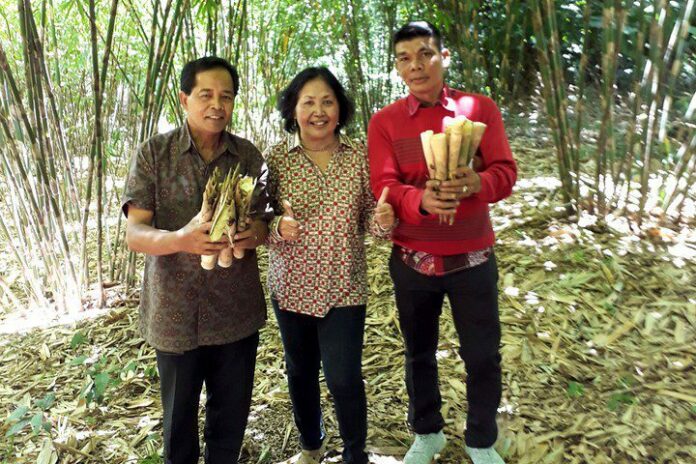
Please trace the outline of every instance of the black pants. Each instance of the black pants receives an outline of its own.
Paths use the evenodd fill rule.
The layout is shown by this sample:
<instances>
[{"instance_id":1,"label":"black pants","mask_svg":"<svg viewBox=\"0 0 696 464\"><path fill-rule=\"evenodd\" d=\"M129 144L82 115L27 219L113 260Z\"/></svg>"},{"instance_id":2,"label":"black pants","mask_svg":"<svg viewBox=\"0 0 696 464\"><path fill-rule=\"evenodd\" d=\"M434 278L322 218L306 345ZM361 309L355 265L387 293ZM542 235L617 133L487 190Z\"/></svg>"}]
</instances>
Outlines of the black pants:
<instances>
[{"instance_id":1,"label":"black pants","mask_svg":"<svg viewBox=\"0 0 696 464\"><path fill-rule=\"evenodd\" d=\"M498 276L496 260L493 253L486 263L445 276L425 276L410 268L393 251L389 266L394 285L400 324L405 343L406 382L409 399L408 417L410 425L417 434L436 433L444 427L444 421L440 411L442 402L438 384L438 374L436 356L439 333L439 319L445 294L449 299L460 346L459 353L465 364L468 408L465 441L469 447L488 447L493 445L497 437L496 413L499 405L502 391L499 347L500 343L500 329L497 286Z\"/></svg>"},{"instance_id":2,"label":"black pants","mask_svg":"<svg viewBox=\"0 0 696 464\"><path fill-rule=\"evenodd\" d=\"M325 437L320 402L319 370L322 365L328 388L332 395L340 433L344 446L342 461L353 464L364 464L368 462L365 446L367 433L367 413L365 392L361 370L361 363L366 305L332 308L325 317L321 318L280 310L277 301L272 299L283 343L290 395L293 406L294 418L299 431L301 448L309 450L318 449Z\"/></svg>"},{"instance_id":3,"label":"black pants","mask_svg":"<svg viewBox=\"0 0 696 464\"><path fill-rule=\"evenodd\" d=\"M237 463L250 408L256 355L259 337L257 333L239 341L223 345L205 346L180 354L156 351L160 380L163 409L164 443L165 464L197 464L199 459L198 417L199 399L203 383L206 385L205 424L204 432L205 450L204 456L206 464Z\"/></svg>"}]
</instances>

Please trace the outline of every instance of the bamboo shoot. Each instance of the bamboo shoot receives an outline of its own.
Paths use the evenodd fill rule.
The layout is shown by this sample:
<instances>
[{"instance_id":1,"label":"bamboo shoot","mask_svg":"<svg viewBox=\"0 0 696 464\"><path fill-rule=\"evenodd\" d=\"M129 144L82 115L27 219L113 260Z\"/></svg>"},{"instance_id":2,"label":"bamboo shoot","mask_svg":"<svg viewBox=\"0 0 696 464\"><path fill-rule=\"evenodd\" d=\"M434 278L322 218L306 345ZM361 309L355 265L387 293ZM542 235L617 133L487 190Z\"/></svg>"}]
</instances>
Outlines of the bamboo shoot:
<instances>
[{"instance_id":1,"label":"bamboo shoot","mask_svg":"<svg viewBox=\"0 0 696 464\"><path fill-rule=\"evenodd\" d=\"M431 138L433 134L433 130L428 130L421 133L420 137L426 163L430 178L433 179L435 178L435 168L432 150L431 145Z\"/></svg>"}]
</instances>

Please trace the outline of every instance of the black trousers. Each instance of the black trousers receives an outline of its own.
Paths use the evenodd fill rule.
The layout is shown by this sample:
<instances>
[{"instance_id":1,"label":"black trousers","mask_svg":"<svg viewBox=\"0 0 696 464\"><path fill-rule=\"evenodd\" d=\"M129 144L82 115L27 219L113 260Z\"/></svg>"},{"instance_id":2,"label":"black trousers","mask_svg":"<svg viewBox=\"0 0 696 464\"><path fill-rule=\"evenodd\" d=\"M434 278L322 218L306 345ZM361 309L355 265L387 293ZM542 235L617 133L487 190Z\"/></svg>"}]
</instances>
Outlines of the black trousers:
<instances>
[{"instance_id":1,"label":"black trousers","mask_svg":"<svg viewBox=\"0 0 696 464\"><path fill-rule=\"evenodd\" d=\"M365 390L361 370L361 364L366 305L333 308L322 318L280 310L277 301L272 299L283 342L289 389L295 421L300 435L300 443L303 449L312 450L320 448L325 437L320 400L319 369L323 367L326 382L333 399L340 434L344 444L343 461L349 464L366 464L368 459L365 449L367 433L367 412Z\"/></svg>"},{"instance_id":2,"label":"black trousers","mask_svg":"<svg viewBox=\"0 0 696 464\"><path fill-rule=\"evenodd\" d=\"M246 338L232 343L221 345L205 346L180 354L156 351L157 362L160 378L163 415L165 464L198 464L200 452L198 428L199 399L204 381L206 386L205 423L204 433L205 447L204 458L206 464L235 464L238 460L250 407L259 334L257 332Z\"/></svg>"},{"instance_id":3,"label":"black trousers","mask_svg":"<svg viewBox=\"0 0 696 464\"><path fill-rule=\"evenodd\" d=\"M389 265L394 285L400 324L405 343L405 360L406 382L409 399L408 421L411 427L418 434L436 433L444 427L444 421L440 411L442 402L438 384L438 373L436 357L439 334L439 321L445 294L449 298L454 322L459 340L459 354L465 364L468 408L465 442L469 447L488 447L493 445L497 437L497 427L495 419L502 393L499 346L500 342L500 329L497 286L498 276L496 260L493 253L486 263L445 276L427 276L420 274L403 263L396 252L392 252Z\"/></svg>"}]
</instances>

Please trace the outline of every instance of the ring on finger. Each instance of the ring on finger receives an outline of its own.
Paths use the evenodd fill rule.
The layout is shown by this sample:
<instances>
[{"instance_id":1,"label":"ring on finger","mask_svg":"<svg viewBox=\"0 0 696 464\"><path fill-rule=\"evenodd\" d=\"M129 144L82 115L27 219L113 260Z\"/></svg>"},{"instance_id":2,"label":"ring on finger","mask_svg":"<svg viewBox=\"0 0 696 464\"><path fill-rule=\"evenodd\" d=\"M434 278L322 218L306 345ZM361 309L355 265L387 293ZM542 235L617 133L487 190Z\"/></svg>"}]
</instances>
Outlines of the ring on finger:
<instances>
[{"instance_id":1,"label":"ring on finger","mask_svg":"<svg viewBox=\"0 0 696 464\"><path fill-rule=\"evenodd\" d=\"M462 192L466 194L467 192L468 194L469 189L467 185L464 185L462 188Z\"/></svg>"}]
</instances>

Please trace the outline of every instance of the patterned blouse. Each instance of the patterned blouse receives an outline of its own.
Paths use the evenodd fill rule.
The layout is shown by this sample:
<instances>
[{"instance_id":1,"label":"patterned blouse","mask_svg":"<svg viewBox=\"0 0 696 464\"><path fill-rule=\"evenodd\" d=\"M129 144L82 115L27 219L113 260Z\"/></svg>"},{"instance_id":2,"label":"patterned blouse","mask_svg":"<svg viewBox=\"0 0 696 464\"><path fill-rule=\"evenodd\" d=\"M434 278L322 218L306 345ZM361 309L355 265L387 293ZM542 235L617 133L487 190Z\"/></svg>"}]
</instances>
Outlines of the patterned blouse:
<instances>
[{"instance_id":1,"label":"patterned blouse","mask_svg":"<svg viewBox=\"0 0 696 464\"><path fill-rule=\"evenodd\" d=\"M278 301L280 309L323 318L331 308L367 304L365 237L366 230L380 238L388 238L392 230L382 231L373 219L376 202L369 185L369 171L365 144L341 137L339 146L324 172L309 158L296 139L294 143L281 143L270 148L265 156L269 171L268 193L277 217L269 225L271 232L268 239L269 256L268 287L272 297ZM303 230L298 241L286 242L279 236L278 227L283 212L282 203L285 199L291 203L296 220L302 225Z\"/></svg>"}]
</instances>

